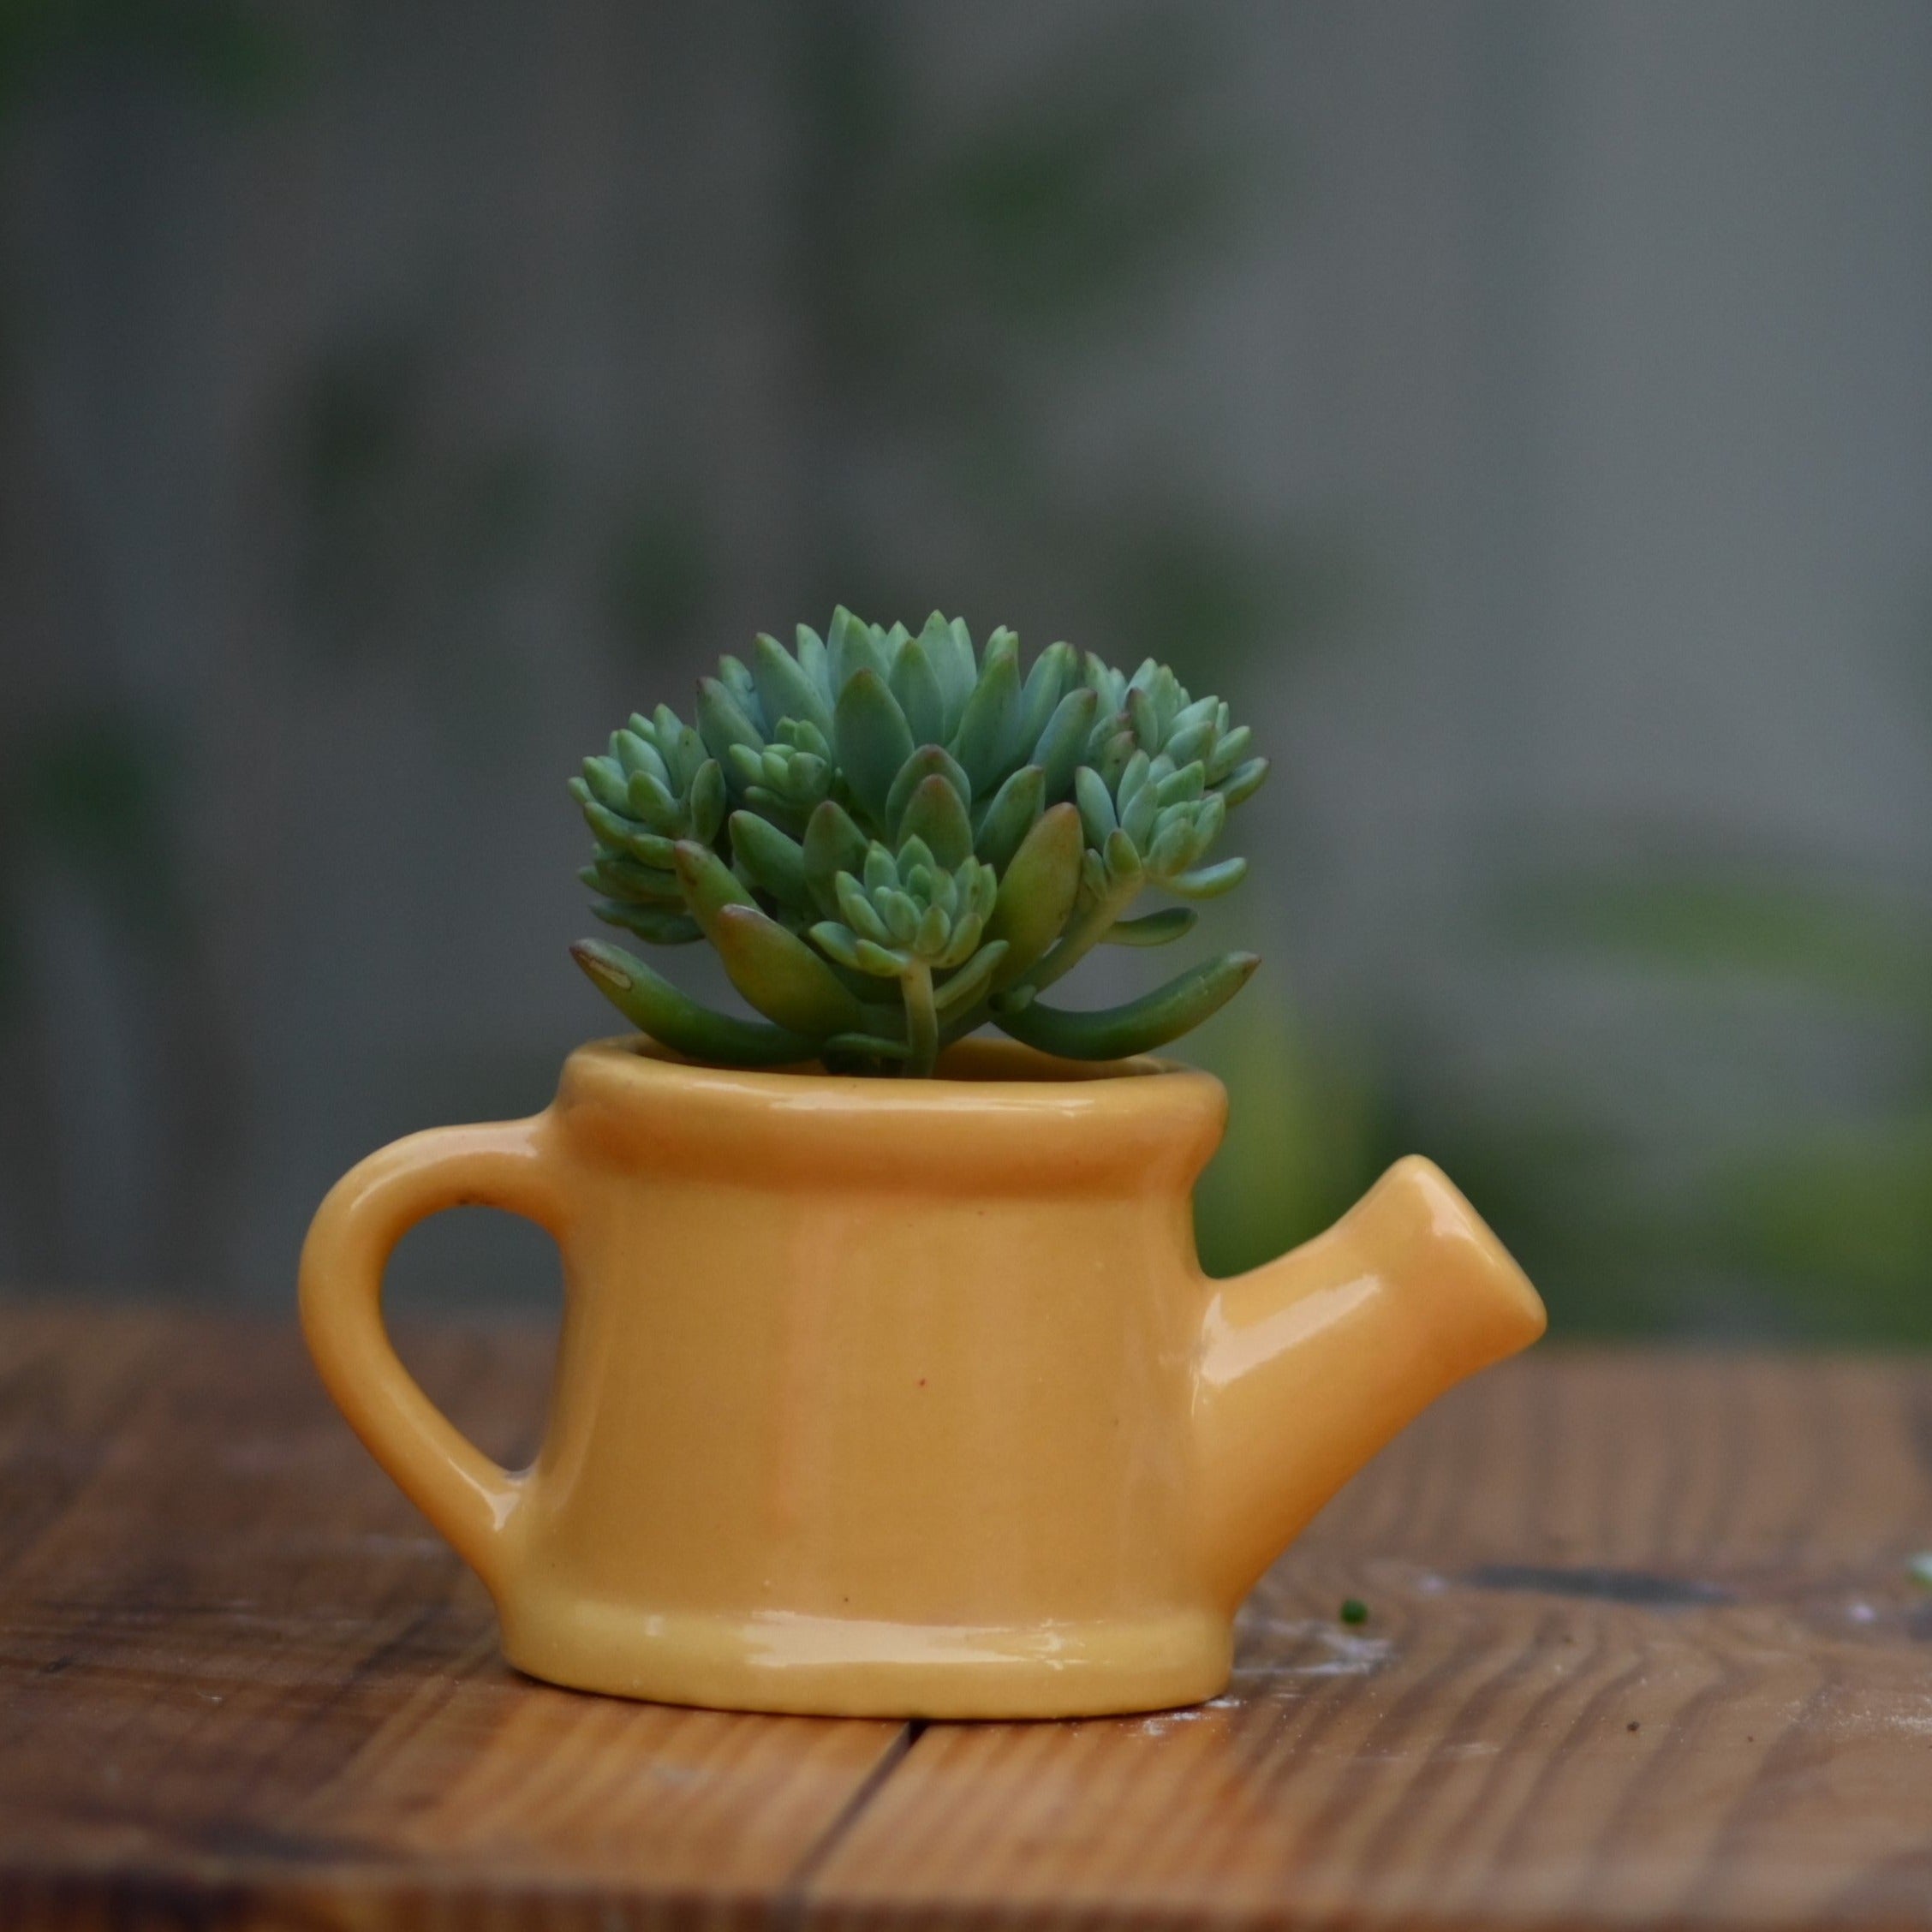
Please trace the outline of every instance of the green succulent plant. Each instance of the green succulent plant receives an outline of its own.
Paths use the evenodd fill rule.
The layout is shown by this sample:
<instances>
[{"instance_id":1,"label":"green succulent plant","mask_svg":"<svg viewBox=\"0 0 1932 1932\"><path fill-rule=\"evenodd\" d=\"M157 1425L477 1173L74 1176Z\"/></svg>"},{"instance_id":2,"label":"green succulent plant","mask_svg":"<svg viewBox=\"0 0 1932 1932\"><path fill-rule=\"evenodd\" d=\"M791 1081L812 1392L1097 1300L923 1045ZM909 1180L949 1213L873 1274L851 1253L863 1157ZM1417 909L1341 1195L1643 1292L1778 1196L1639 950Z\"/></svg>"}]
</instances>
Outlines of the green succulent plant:
<instances>
[{"instance_id":1,"label":"green succulent plant","mask_svg":"<svg viewBox=\"0 0 1932 1932\"><path fill-rule=\"evenodd\" d=\"M694 726L665 707L633 718L570 784L597 846L581 877L599 897L598 916L654 945L707 940L759 1021L705 1008L620 945L585 939L572 952L587 975L633 1024L691 1058L745 1067L818 1060L837 1070L930 1076L942 1047L989 1022L1021 1041L1067 1058L1106 1058L1149 1050L1195 1027L1232 996L1259 963L1254 954L1228 953L1126 1005L1099 1011L1064 1011L1038 997L1099 943L1160 945L1191 931L1196 915L1185 905L1126 916L1150 886L1184 900L1213 897L1240 883L1245 859L1209 859L1230 811L1257 790L1268 767L1217 698L1192 699L1169 669L1149 659L1130 677L1063 642L1046 647L1023 677L1017 636L997 629L977 653L964 622L934 612L918 634L865 623L841 606L823 637L802 624L793 650L760 635L748 665L730 655L699 685Z\"/></svg>"}]
</instances>

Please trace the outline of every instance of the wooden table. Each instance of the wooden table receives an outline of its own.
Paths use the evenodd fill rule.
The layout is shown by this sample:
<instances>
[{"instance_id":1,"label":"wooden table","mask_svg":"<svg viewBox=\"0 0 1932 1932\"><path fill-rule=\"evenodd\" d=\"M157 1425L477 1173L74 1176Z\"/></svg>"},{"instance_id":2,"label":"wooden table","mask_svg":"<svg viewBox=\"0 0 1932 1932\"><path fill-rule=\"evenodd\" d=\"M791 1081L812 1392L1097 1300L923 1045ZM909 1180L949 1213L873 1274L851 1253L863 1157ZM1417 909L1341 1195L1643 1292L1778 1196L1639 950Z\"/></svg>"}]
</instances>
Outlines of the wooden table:
<instances>
[{"instance_id":1,"label":"wooden table","mask_svg":"<svg viewBox=\"0 0 1932 1932\"><path fill-rule=\"evenodd\" d=\"M1932 1925L1932 1595L1906 1568L1932 1541L1932 1366L1545 1351L1460 1391L1357 1481L1249 1604L1233 1690L1207 1708L1135 1720L978 1727L756 1718L606 1702L517 1679L497 1659L488 1600L377 1473L318 1392L289 1331L209 1319L0 1304L0 1924L613 1925L692 1920L854 1925L1033 1923L1473 1927ZM526 1452L537 1430L549 1350L535 1333L468 1329L421 1336L410 1353L432 1392L496 1454ZM1365 1627L1336 1620L1348 1595L1370 1606Z\"/></svg>"}]
</instances>

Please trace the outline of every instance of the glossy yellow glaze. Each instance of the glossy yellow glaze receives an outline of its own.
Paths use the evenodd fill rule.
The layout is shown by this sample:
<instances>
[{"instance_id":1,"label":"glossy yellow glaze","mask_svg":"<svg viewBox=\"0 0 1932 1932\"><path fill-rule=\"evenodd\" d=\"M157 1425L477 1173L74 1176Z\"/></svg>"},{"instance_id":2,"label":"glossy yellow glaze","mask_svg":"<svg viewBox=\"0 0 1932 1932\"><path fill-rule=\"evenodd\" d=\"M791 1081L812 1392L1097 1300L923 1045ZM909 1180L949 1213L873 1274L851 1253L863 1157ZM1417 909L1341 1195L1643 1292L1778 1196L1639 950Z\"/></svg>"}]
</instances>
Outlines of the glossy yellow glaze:
<instances>
[{"instance_id":1,"label":"glossy yellow glaze","mask_svg":"<svg viewBox=\"0 0 1932 1932\"><path fill-rule=\"evenodd\" d=\"M558 1683L666 1701L779 1711L943 1717L1057 1716L1158 1708L1213 1696L1227 1681L1232 1612L1267 1565L1349 1475L1440 1391L1535 1339L1546 1317L1530 1284L1449 1183L1425 1160L1404 1160L1333 1231L1273 1264L1229 1282L1205 1279L1194 1255L1190 1189L1221 1136L1225 1094L1209 1076L1148 1059L1082 1069L999 1042L954 1048L940 1080L910 1082L695 1068L635 1040L596 1042L569 1057L553 1106L528 1121L429 1130L379 1151L340 1181L316 1216L301 1260L303 1327L324 1382L373 1453L490 1587L512 1662ZM546 1437L534 1468L513 1476L483 1457L426 1401L391 1349L379 1315L383 1267L403 1231L435 1210L467 1202L511 1208L548 1229L564 1255L566 1310Z\"/></svg>"}]
</instances>

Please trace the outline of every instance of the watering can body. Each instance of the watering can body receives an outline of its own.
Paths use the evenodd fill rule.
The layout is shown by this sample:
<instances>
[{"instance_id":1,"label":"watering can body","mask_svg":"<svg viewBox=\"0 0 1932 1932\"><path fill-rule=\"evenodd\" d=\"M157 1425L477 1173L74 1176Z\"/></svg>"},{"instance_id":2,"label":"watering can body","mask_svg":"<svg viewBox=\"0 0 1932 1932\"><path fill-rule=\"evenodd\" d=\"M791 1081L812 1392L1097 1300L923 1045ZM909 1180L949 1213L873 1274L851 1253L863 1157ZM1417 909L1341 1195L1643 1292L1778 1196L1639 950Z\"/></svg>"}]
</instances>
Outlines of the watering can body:
<instances>
[{"instance_id":1,"label":"watering can body","mask_svg":"<svg viewBox=\"0 0 1932 1932\"><path fill-rule=\"evenodd\" d=\"M1348 1476L1438 1393L1540 1334L1545 1315L1530 1284L1454 1189L1425 1160L1400 1162L1333 1231L1273 1264L1229 1281L1204 1278L1194 1254L1190 1188L1221 1136L1225 1095L1209 1076L1149 1059L1077 1069L1017 1047L968 1042L932 1082L701 1069L635 1040L595 1043L570 1056L553 1106L528 1121L430 1130L376 1154L338 1183L316 1218L302 1259L303 1323L326 1386L374 1454L483 1579L498 1605L507 1657L531 1674L593 1690L729 1708L890 1717L1059 1716L1163 1708L1214 1696L1228 1680L1233 1612L1264 1569ZM549 1419L535 1464L515 1475L487 1461L433 1409L394 1356L379 1318L382 1265L406 1228L439 1208L472 1202L524 1213L554 1234L564 1261L565 1309Z\"/></svg>"}]
</instances>

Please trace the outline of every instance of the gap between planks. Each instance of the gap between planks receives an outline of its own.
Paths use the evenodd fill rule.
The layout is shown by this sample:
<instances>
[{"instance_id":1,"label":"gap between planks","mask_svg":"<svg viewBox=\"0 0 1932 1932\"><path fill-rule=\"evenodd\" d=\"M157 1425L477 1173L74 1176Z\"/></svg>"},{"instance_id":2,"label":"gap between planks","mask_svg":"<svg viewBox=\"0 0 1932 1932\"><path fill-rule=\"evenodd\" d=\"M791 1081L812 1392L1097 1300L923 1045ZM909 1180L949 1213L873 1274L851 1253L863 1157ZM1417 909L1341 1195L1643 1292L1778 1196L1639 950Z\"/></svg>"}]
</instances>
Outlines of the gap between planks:
<instances>
[{"instance_id":1,"label":"gap between planks","mask_svg":"<svg viewBox=\"0 0 1932 1932\"><path fill-rule=\"evenodd\" d=\"M786 1876L772 1903L771 1922L775 1932L796 1932L804 1922L814 1881L929 1726L927 1720L908 1720L832 1820L823 1829Z\"/></svg>"}]
</instances>

